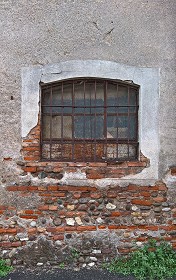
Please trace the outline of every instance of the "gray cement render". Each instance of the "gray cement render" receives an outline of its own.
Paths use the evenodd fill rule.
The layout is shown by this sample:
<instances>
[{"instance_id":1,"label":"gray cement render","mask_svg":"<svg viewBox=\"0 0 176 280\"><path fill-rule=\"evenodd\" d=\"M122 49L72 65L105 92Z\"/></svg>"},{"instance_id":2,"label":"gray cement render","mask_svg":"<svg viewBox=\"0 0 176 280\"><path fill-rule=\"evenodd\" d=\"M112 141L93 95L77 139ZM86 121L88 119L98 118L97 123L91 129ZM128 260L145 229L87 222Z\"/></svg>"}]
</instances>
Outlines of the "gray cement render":
<instances>
[{"instance_id":1,"label":"gray cement render","mask_svg":"<svg viewBox=\"0 0 176 280\"><path fill-rule=\"evenodd\" d=\"M23 68L22 73L22 113L21 117L22 127L22 137L26 137L30 130L37 125L39 112L39 98L40 94L39 85L40 82L46 83L77 77L96 77L125 80L131 80L135 83L140 85L139 118L139 138L140 150L146 157L150 159L150 166L141 173L134 176L128 176L129 178L138 179L158 179L158 168L159 146L159 133L158 116L159 94L159 69L151 68L143 68L128 66L113 62L97 60L91 60L77 61L73 60L52 65L46 65L46 66Z\"/></svg>"},{"instance_id":2,"label":"gray cement render","mask_svg":"<svg viewBox=\"0 0 176 280\"><path fill-rule=\"evenodd\" d=\"M0 47L0 79L1 83L0 92L1 101L0 108L0 131L1 135L0 148L0 174L6 177L13 176L17 173L15 165L10 162L5 163L2 158L10 157L15 161L20 158L21 140L21 76L22 68L26 67L43 66L73 60L99 60L112 61L122 64L131 65L138 68L151 68L160 69L159 100L158 120L159 124L159 138L156 148L157 150L159 144L159 176L163 177L169 167L176 164L176 96L175 92L176 84L175 58L176 34L176 4L175 0L112 0L108 2L104 0L92 0L88 1L82 0L54 0L50 1L42 0L17 0L0 1L0 30L1 34ZM149 117L146 111L146 117L146 121ZM152 132L148 137L153 137Z\"/></svg>"}]
</instances>

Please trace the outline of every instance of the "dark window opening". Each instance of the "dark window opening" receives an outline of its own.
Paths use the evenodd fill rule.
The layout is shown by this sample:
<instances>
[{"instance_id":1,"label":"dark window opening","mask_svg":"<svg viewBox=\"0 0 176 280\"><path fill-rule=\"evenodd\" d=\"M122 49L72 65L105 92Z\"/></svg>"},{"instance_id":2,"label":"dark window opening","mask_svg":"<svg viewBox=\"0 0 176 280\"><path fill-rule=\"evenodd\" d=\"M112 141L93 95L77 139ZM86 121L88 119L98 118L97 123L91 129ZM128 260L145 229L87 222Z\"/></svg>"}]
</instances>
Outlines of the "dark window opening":
<instances>
[{"instance_id":1,"label":"dark window opening","mask_svg":"<svg viewBox=\"0 0 176 280\"><path fill-rule=\"evenodd\" d=\"M56 83L41 85L41 156L43 160L58 161L96 162L109 161L137 160L138 156L138 100L139 86L134 84L126 83L115 80L109 80L90 78L79 78L61 81Z\"/></svg>"}]
</instances>

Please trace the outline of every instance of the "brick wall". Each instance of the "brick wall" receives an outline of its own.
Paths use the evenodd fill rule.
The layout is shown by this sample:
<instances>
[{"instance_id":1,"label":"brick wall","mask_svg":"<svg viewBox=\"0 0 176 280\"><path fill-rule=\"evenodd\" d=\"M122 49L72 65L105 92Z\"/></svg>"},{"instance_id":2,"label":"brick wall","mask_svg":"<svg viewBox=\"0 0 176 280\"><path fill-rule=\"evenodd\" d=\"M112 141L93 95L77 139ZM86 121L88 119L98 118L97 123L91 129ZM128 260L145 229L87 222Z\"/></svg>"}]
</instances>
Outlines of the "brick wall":
<instances>
[{"instance_id":1,"label":"brick wall","mask_svg":"<svg viewBox=\"0 0 176 280\"><path fill-rule=\"evenodd\" d=\"M17 163L23 171L23 177L28 179L6 186L4 196L8 197L0 206L1 221L0 228L0 237L1 257L9 259L12 264L34 265L41 264L57 265L63 262L67 264L74 261L80 266L100 265L102 261L110 259L119 254L127 254L136 248L135 241L140 246L150 238L161 239L171 242L172 246L176 249L176 209L172 194L165 183L159 181L152 185L127 184L123 186L118 183L118 179L113 185L97 186L97 179L110 178L116 179L126 175L139 173L149 165L149 160L141 154L140 161L132 162L123 162L112 165L105 163L94 163L45 162L40 161L40 127L38 124L23 141L22 150L23 160ZM79 179L77 184L66 184L61 180L64 174L76 173L76 171L85 174L85 180L89 181L88 185L82 184ZM172 176L176 176L174 166L170 172Z\"/></svg>"}]
</instances>

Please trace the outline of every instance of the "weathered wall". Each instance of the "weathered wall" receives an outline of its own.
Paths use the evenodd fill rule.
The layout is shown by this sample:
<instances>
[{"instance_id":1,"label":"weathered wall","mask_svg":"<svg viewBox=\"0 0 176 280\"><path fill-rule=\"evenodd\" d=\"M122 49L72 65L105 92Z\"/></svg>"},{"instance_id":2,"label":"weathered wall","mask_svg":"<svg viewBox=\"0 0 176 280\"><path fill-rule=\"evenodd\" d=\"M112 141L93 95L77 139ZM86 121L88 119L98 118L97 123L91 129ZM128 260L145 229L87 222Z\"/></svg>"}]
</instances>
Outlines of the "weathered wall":
<instances>
[{"instance_id":1,"label":"weathered wall","mask_svg":"<svg viewBox=\"0 0 176 280\"><path fill-rule=\"evenodd\" d=\"M39 239L39 250L30 262L36 264L39 260L38 255L53 246L61 246L59 257L56 256L56 262L61 261L60 257L68 253L66 245L73 247L77 245L83 256L82 262L88 257L87 264L97 254L103 251L104 256L113 255L128 248L126 252L132 248L132 240L145 241L149 236L159 237L164 236L165 240L170 240L175 248L175 195L176 175L174 167L170 172L170 167L176 165L176 113L175 106L176 102L175 39L175 21L176 7L175 0L135 0L121 1L113 0L108 3L104 0L62 0L58 1L36 0L29 1L25 0L5 0L0 2L0 29L1 33L0 48L0 78L1 82L0 93L1 100L0 111L0 176L1 246L6 250L1 252L7 258L12 258L14 262L20 263L25 253L31 251ZM158 177L165 182L153 182L146 185L142 181L137 183L119 179L125 175L138 173L149 164L150 158L145 167L142 155L138 163L130 166L125 162L123 166L105 167L100 166L54 165L40 164L36 158L30 161L24 160L25 152L38 157L37 151L30 149L25 151L24 140L22 152L21 125L21 111L22 71L23 67L34 67L38 69L48 64L52 64L72 60L99 60L112 61L137 67L154 68L160 73L159 82L159 101L157 111L159 159ZM22 257L17 260L16 251L12 250L9 257L9 249L22 246L26 249L20 251ZM40 141L36 127L32 132L35 140ZM75 225L66 225L66 218L72 218ZM91 247L91 251L81 246L84 240ZM89 220L85 221L80 217L89 211ZM60 225L55 225L53 220L58 217ZM113 205L114 209L106 209L109 203ZM146 113L146 118L150 125L151 118ZM59 213L61 205L65 212ZM130 190L131 183L136 184ZM90 206L90 199L95 201ZM102 245L102 236L105 241ZM50 253L48 259L52 258ZM82 210L77 209L82 206Z\"/></svg>"},{"instance_id":2,"label":"weathered wall","mask_svg":"<svg viewBox=\"0 0 176 280\"><path fill-rule=\"evenodd\" d=\"M159 116L160 128L160 174L166 171L169 166L174 164L176 155L175 144L176 137L175 122L176 116L175 105L176 101L175 88L175 16L176 5L174 0L166 1L159 0L155 1L112 1L107 5L107 1L63 1L22 1L4 0L0 6L1 30L1 40L0 44L1 52L0 56L1 74L1 117L0 121L1 135L0 154L4 157L18 158L20 149L20 109L21 77L21 68L25 66L46 64L73 59L95 59L110 60L130 65L160 68L160 112Z\"/></svg>"}]
</instances>

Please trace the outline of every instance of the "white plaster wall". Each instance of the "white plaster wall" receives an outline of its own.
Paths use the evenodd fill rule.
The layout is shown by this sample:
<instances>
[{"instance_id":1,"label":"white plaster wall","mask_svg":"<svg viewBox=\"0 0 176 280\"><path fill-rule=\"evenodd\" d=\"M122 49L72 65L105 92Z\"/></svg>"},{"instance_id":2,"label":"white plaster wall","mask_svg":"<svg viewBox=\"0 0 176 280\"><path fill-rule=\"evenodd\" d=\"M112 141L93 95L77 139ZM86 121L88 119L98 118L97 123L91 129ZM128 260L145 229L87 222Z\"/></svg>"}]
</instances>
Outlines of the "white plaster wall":
<instances>
[{"instance_id":1,"label":"white plaster wall","mask_svg":"<svg viewBox=\"0 0 176 280\"><path fill-rule=\"evenodd\" d=\"M39 93L40 95L39 83L41 82L45 83L57 81L64 79L76 77L96 77L125 80L131 80L135 83L140 85L139 112L139 143L141 152L148 158L150 159L150 167L143 170L142 173L135 175L129 177L135 179L158 179L158 168L159 146L158 105L159 107L159 69L153 68L144 68L129 66L110 61L90 60L72 60L64 62L37 67L25 67L22 71L22 115L21 113L22 128L21 133L23 137L27 136L31 129L36 126L38 121L39 107Z\"/></svg>"}]
</instances>

